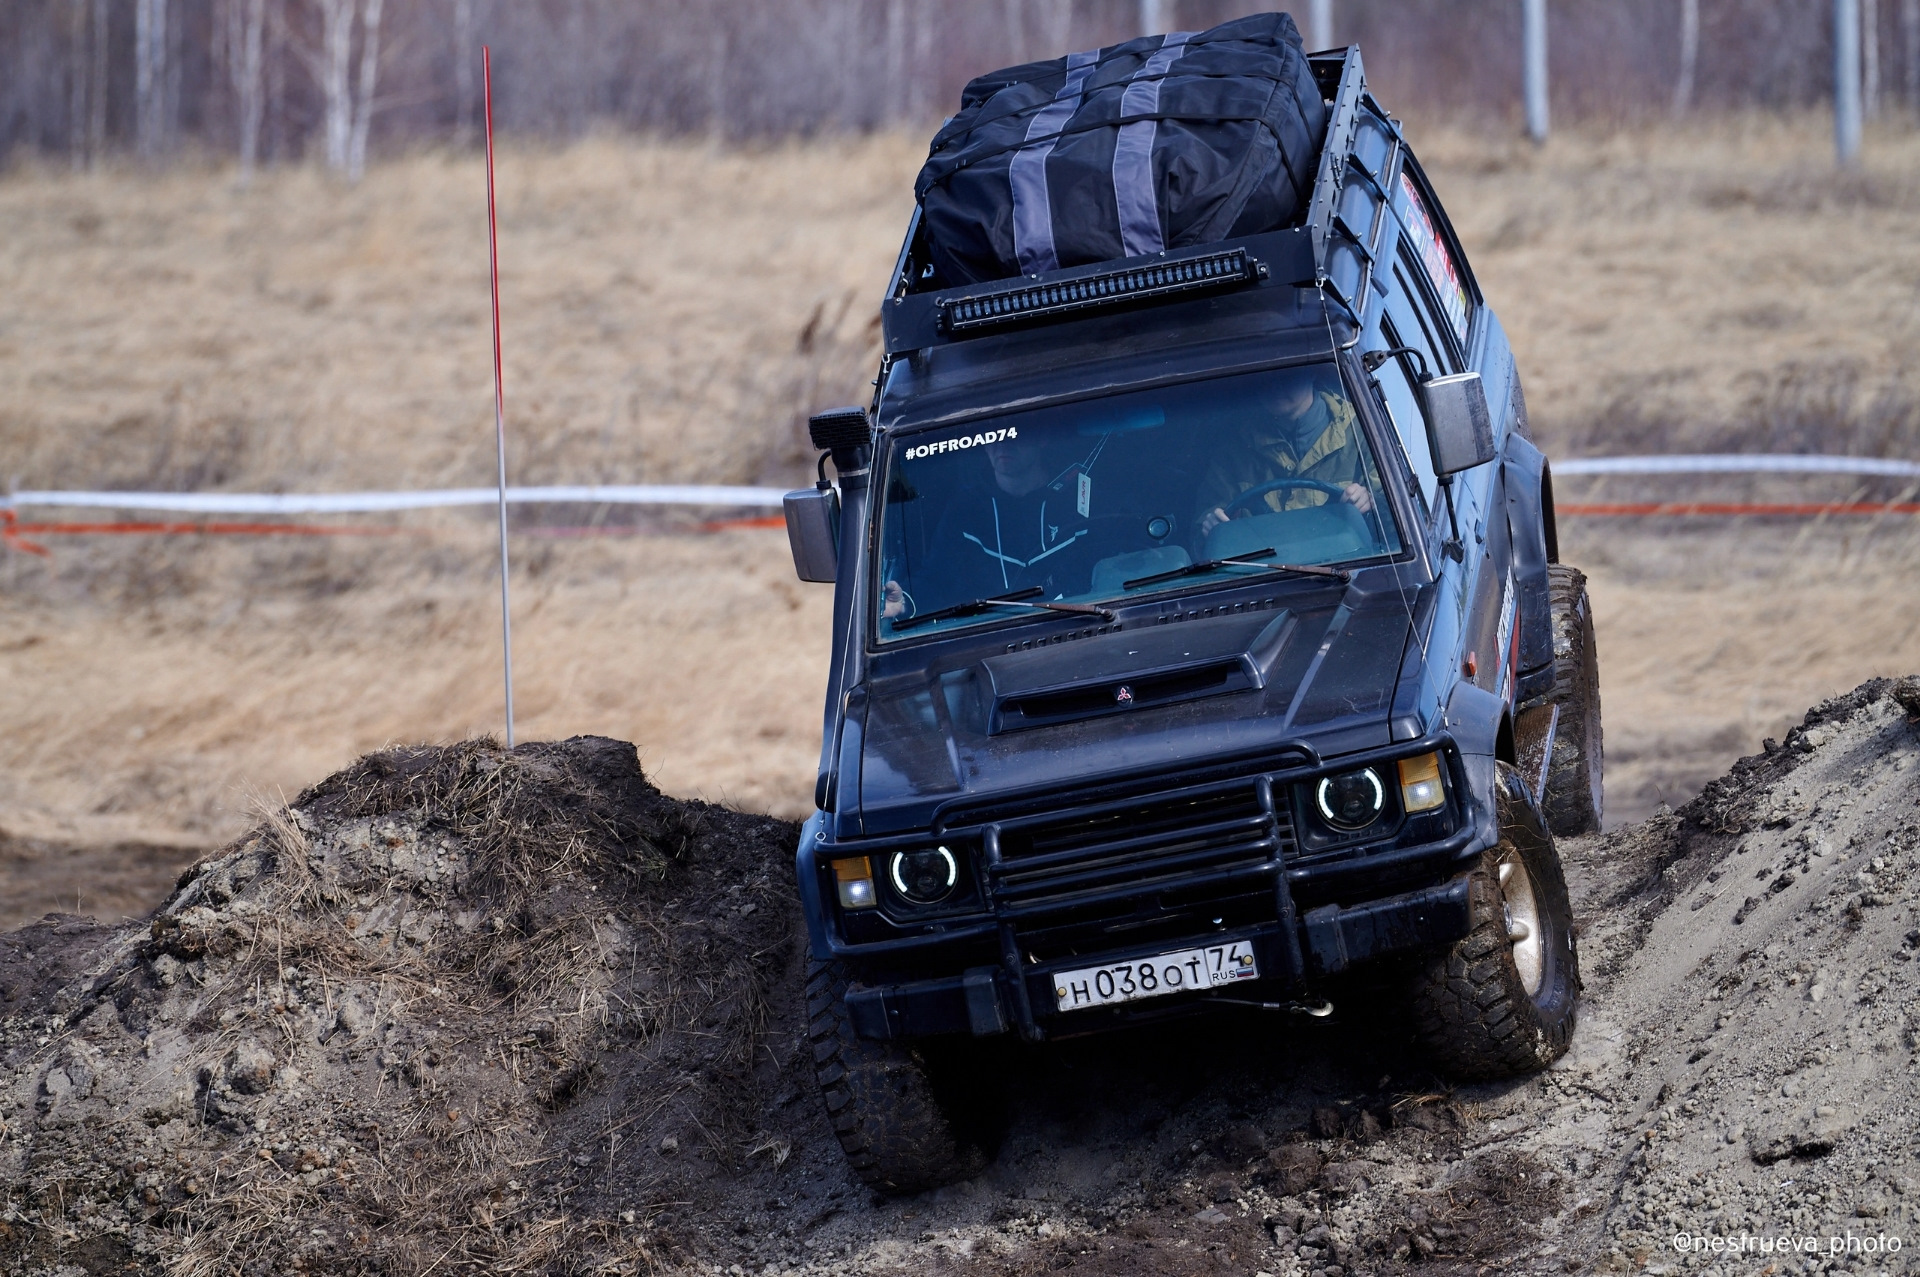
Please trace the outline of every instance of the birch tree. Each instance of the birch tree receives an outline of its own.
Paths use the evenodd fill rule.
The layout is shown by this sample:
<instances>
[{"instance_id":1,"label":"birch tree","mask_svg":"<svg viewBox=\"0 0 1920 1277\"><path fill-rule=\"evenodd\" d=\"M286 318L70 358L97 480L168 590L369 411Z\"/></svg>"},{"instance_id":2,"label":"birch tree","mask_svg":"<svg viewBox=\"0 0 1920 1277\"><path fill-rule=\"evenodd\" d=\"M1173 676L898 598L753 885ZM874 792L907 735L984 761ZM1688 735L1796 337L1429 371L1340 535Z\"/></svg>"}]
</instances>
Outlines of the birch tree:
<instances>
[{"instance_id":1,"label":"birch tree","mask_svg":"<svg viewBox=\"0 0 1920 1277\"><path fill-rule=\"evenodd\" d=\"M1074 0L1051 0L1043 6L1042 48L1041 57L1050 58L1062 56L1069 51L1074 11Z\"/></svg>"},{"instance_id":2,"label":"birch tree","mask_svg":"<svg viewBox=\"0 0 1920 1277\"><path fill-rule=\"evenodd\" d=\"M91 81L93 89L89 103L89 166L97 166L104 155L107 117L108 55L108 0L92 0Z\"/></svg>"},{"instance_id":3,"label":"birch tree","mask_svg":"<svg viewBox=\"0 0 1920 1277\"><path fill-rule=\"evenodd\" d=\"M375 100L380 42L380 30L384 0L364 0L361 17L362 29L362 46L348 163L348 181L358 184L364 174L367 143Z\"/></svg>"},{"instance_id":4,"label":"birch tree","mask_svg":"<svg viewBox=\"0 0 1920 1277\"><path fill-rule=\"evenodd\" d=\"M337 171L346 170L351 139L353 107L350 82L353 27L356 10L355 0L316 0L321 22L320 50L305 57L324 98L324 131L326 164Z\"/></svg>"},{"instance_id":5,"label":"birch tree","mask_svg":"<svg viewBox=\"0 0 1920 1277\"><path fill-rule=\"evenodd\" d=\"M240 173L239 180L243 186L250 182L259 158L259 147L265 104L265 34L268 0L231 0L228 11L228 65L236 100Z\"/></svg>"},{"instance_id":6,"label":"birch tree","mask_svg":"<svg viewBox=\"0 0 1920 1277\"><path fill-rule=\"evenodd\" d=\"M87 145L87 106L91 65L87 46L88 0L69 0L69 76L68 131L71 168L77 172L85 168Z\"/></svg>"},{"instance_id":7,"label":"birch tree","mask_svg":"<svg viewBox=\"0 0 1920 1277\"><path fill-rule=\"evenodd\" d=\"M1004 0L1004 21L1008 33L1011 64L1020 65L1030 60L1026 16L1027 0Z\"/></svg>"},{"instance_id":8,"label":"birch tree","mask_svg":"<svg viewBox=\"0 0 1920 1277\"><path fill-rule=\"evenodd\" d=\"M1879 11L1878 0L1860 0L1862 47L1862 105L1865 118L1871 120L1878 117L1881 93L1881 77L1879 35Z\"/></svg>"},{"instance_id":9,"label":"birch tree","mask_svg":"<svg viewBox=\"0 0 1920 1277\"><path fill-rule=\"evenodd\" d=\"M320 48L300 52L323 95L326 164L356 183L364 173L365 152L376 90L383 0L315 0L321 22ZM361 31L358 76L354 74L355 23Z\"/></svg>"},{"instance_id":10,"label":"birch tree","mask_svg":"<svg viewBox=\"0 0 1920 1277\"><path fill-rule=\"evenodd\" d=\"M467 150L472 144L476 95L475 86L474 0L453 0L453 23L455 50L456 115L453 140L456 149Z\"/></svg>"},{"instance_id":11,"label":"birch tree","mask_svg":"<svg viewBox=\"0 0 1920 1277\"><path fill-rule=\"evenodd\" d=\"M1920 0L1902 0L1902 12L1903 50L1905 57L1905 92L1909 111L1920 117Z\"/></svg>"},{"instance_id":12,"label":"birch tree","mask_svg":"<svg viewBox=\"0 0 1920 1277\"><path fill-rule=\"evenodd\" d=\"M884 76L886 113L896 117L905 114L907 103L907 79L906 60L908 12L908 0L887 0L885 22L885 59Z\"/></svg>"},{"instance_id":13,"label":"birch tree","mask_svg":"<svg viewBox=\"0 0 1920 1277\"><path fill-rule=\"evenodd\" d=\"M135 126L137 151L144 160L158 156L164 142L164 116L167 97L167 38L168 0L135 0Z\"/></svg>"},{"instance_id":14,"label":"birch tree","mask_svg":"<svg viewBox=\"0 0 1920 1277\"><path fill-rule=\"evenodd\" d=\"M913 48L909 110L914 120L924 119L929 112L929 95L927 91L934 75L933 56L934 52L935 24L939 11L936 0L916 0L916 15ZM1910 0L1919 5L1920 0Z\"/></svg>"},{"instance_id":15,"label":"birch tree","mask_svg":"<svg viewBox=\"0 0 1920 1277\"><path fill-rule=\"evenodd\" d=\"M1699 45L1699 0L1680 0L1680 65L1674 91L1673 110L1676 115L1684 115L1690 110L1694 96Z\"/></svg>"}]
</instances>

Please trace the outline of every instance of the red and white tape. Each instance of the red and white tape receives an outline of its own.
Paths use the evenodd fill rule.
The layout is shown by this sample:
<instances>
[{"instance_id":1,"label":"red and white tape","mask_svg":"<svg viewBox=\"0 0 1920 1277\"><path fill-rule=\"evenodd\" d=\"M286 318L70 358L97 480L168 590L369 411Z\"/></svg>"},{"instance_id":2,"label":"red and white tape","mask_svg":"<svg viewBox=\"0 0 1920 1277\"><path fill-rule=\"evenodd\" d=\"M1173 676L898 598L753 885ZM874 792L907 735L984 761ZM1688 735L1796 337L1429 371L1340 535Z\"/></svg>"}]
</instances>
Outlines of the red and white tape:
<instances>
[{"instance_id":1,"label":"red and white tape","mask_svg":"<svg viewBox=\"0 0 1920 1277\"><path fill-rule=\"evenodd\" d=\"M0 540L16 548L44 554L44 549L22 538L27 534L131 534L334 535L387 531L283 524L173 523L19 523L16 511L27 507L143 511L205 515L298 515L372 513L496 504L500 497L495 487L328 493L187 493L57 490L21 490L0 498ZM1668 455L1567 458L1551 463L1555 475L1584 476L1764 473L1850 475L1920 479L1920 463L1901 459L1799 454L1676 454ZM672 505L717 508L779 508L784 489L734 485L568 485L508 487L505 500L513 504ZM1823 503L1740 503L1680 502L1562 503L1560 513L1573 516L1684 516L1917 514L1920 506L1912 502L1843 501ZM776 516L706 521L702 529L779 525ZM595 529L548 529L551 535L588 535Z\"/></svg>"},{"instance_id":2,"label":"red and white tape","mask_svg":"<svg viewBox=\"0 0 1920 1277\"><path fill-rule=\"evenodd\" d=\"M1825 455L1781 454L1675 454L1667 455L1571 458L1549 462L1553 474L1565 476L1690 474L1715 473L1847 474L1892 477L1920 478L1920 462L1897 459Z\"/></svg>"},{"instance_id":3,"label":"red and white tape","mask_svg":"<svg viewBox=\"0 0 1920 1277\"><path fill-rule=\"evenodd\" d=\"M208 514L279 514L365 513L497 504L497 488L476 488L328 493L183 493L96 491L22 490L0 498L0 508L86 508ZM513 504L548 503L709 506L714 507L780 507L784 489L725 485L578 485L574 486L507 487L506 500Z\"/></svg>"}]
</instances>

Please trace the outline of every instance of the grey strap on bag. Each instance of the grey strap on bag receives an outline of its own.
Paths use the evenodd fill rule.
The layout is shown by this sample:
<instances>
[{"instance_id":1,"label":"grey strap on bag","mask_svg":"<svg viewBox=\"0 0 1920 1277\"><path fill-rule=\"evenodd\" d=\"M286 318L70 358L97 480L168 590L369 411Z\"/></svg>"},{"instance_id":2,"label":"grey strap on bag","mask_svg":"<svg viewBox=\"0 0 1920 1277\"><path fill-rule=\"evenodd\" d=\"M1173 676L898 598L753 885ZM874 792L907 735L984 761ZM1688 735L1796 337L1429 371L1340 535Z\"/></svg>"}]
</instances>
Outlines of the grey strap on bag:
<instances>
[{"instance_id":1,"label":"grey strap on bag","mask_svg":"<svg viewBox=\"0 0 1920 1277\"><path fill-rule=\"evenodd\" d=\"M1115 145L1112 171L1123 257L1131 257L1160 252L1165 248L1152 162L1158 119L1136 119L1121 126ZM1144 63L1124 90L1121 105L1121 119L1157 113L1163 78L1185 50L1193 33L1181 32L1167 35L1161 48Z\"/></svg>"},{"instance_id":2,"label":"grey strap on bag","mask_svg":"<svg viewBox=\"0 0 1920 1277\"><path fill-rule=\"evenodd\" d=\"M1052 102L1035 114L1028 127L1026 138L1044 140L1020 147L1011 158L1009 170L1012 197L1013 233L1016 253L1022 273L1040 273L1058 268L1045 166L1057 143L1059 134L1077 109L1086 83L1096 65L1098 50L1068 54L1066 80Z\"/></svg>"}]
</instances>

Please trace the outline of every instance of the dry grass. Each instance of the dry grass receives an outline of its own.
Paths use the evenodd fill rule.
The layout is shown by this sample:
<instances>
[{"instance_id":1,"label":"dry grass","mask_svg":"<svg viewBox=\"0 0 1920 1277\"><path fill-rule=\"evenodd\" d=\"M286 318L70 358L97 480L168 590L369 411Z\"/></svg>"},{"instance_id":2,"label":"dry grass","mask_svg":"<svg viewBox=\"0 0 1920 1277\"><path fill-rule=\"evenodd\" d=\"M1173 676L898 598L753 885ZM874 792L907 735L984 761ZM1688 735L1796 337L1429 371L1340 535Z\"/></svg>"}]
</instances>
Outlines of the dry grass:
<instances>
[{"instance_id":1,"label":"dry grass","mask_svg":"<svg viewBox=\"0 0 1920 1277\"><path fill-rule=\"evenodd\" d=\"M273 172L242 192L227 172L122 173L96 178L33 173L0 180L0 272L7 300L0 331L0 441L9 480L31 486L356 488L489 482L493 473L484 178L476 159L428 155L382 167L355 190L308 169ZM515 477L524 481L748 481L791 466L806 402L857 392L879 350L873 305L911 201L914 149L902 138L718 154L698 145L595 140L559 152L509 151L498 164L505 366Z\"/></svg>"},{"instance_id":2,"label":"dry grass","mask_svg":"<svg viewBox=\"0 0 1920 1277\"><path fill-rule=\"evenodd\" d=\"M477 162L427 154L380 166L354 191L307 171L271 173L245 193L222 171L100 177L18 171L0 183L0 475L19 486L350 488L486 482L491 472L485 258ZM1518 352L1532 410L1549 447L1565 452L1753 443L1887 452L1912 447L1920 310L1920 136L1875 134L1860 173L1835 180L1824 121L1745 116L1686 128L1560 135L1544 150L1464 131L1410 126ZM501 710L487 532L478 515L414 521L420 536L351 543L57 542L53 559L1 558L0 828L81 843L137 838L209 844L243 827L247 788L291 791L381 744L497 732ZM513 151L500 164L508 393L515 477L529 481L778 479L802 473L797 427L806 410L862 396L876 344L869 320L909 206L918 141L885 137L746 152L601 138L558 152ZM795 584L777 531L520 542L516 624L519 726L526 738L596 732L636 741L663 787L790 815L810 805L829 619L827 592ZM1617 785L1640 806L1725 762L1812 701L1875 675L1920 668L1909 525L1881 528L1867 554L1843 528L1757 555L1744 530L1588 524L1565 532L1569 557L1594 567Z\"/></svg>"},{"instance_id":3,"label":"dry grass","mask_svg":"<svg viewBox=\"0 0 1920 1277\"><path fill-rule=\"evenodd\" d=\"M1624 405L1634 419L1661 420L1666 439L1635 438L1632 446L1686 447L1732 443L1816 386L1842 382L1862 415L1891 392L1910 405L1919 389L1905 381L1920 349L1920 131L1897 125L1871 136L1858 172L1836 173L1827 119L1754 115L1602 134L1563 130L1544 148L1453 131L1409 127L1517 353L1531 410L1552 444L1574 451L1618 451L1613 421ZM1838 450L1832 440L1808 439L1822 450Z\"/></svg>"}]
</instances>

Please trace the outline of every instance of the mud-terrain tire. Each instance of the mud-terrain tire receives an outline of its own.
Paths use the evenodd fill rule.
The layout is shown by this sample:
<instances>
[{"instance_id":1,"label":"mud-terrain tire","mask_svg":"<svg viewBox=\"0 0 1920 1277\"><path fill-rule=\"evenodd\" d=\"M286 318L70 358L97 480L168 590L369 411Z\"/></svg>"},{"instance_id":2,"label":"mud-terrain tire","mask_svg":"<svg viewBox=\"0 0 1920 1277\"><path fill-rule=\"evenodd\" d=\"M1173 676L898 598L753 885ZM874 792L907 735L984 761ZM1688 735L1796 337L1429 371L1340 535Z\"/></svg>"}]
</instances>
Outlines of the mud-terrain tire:
<instances>
[{"instance_id":1,"label":"mud-terrain tire","mask_svg":"<svg viewBox=\"0 0 1920 1277\"><path fill-rule=\"evenodd\" d=\"M1601 704L1595 635L1585 576L1577 569L1560 563L1548 567L1552 625L1554 685L1545 706L1529 715L1545 721L1557 704L1559 714L1542 802L1547 825L1555 835L1571 837L1600 831L1602 822L1604 753Z\"/></svg>"},{"instance_id":2,"label":"mud-terrain tire","mask_svg":"<svg viewBox=\"0 0 1920 1277\"><path fill-rule=\"evenodd\" d=\"M938 1062L930 1059L923 1045L867 1040L856 1035L843 1002L851 976L843 963L810 961L806 992L809 1036L816 1078L830 1123L855 1173L870 1187L892 1195L920 1192L973 1176L986 1167L990 1157L952 1099L941 1094Z\"/></svg>"},{"instance_id":3,"label":"mud-terrain tire","mask_svg":"<svg viewBox=\"0 0 1920 1277\"><path fill-rule=\"evenodd\" d=\"M1422 963L1415 974L1412 1001L1416 1032L1439 1071L1458 1080L1488 1080L1527 1074L1546 1067L1566 1052L1573 1031L1580 980L1569 895L1553 838L1516 769L1499 762L1497 780L1501 841L1484 854L1473 878L1474 931Z\"/></svg>"}]
</instances>

